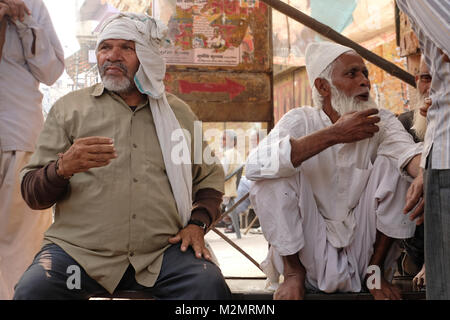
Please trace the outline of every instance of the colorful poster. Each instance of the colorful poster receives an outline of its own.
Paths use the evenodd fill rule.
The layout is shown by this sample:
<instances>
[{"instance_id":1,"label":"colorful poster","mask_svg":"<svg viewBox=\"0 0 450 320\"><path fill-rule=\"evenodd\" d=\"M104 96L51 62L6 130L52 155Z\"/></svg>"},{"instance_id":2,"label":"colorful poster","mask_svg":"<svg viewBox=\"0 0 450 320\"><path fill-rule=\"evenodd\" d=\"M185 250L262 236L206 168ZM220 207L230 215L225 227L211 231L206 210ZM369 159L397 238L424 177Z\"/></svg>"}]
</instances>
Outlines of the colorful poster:
<instances>
[{"instance_id":1,"label":"colorful poster","mask_svg":"<svg viewBox=\"0 0 450 320\"><path fill-rule=\"evenodd\" d=\"M259 7L259 1L255 0L169 0L159 1L159 5L154 5L154 12L160 14L159 18L169 26L169 36L174 46L163 50L163 54L168 64L177 65L229 66L236 66L247 60L253 55L254 47L254 39L249 27L249 16L255 8Z\"/></svg>"}]
</instances>

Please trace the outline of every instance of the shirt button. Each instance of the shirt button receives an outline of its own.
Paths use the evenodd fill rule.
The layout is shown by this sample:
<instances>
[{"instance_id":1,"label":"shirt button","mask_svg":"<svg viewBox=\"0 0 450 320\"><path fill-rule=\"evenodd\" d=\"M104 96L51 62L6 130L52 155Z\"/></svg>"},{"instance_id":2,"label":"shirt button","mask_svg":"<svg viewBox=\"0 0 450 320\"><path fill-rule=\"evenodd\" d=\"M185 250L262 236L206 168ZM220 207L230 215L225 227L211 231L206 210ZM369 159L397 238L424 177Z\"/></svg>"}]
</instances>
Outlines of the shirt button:
<instances>
[{"instance_id":1,"label":"shirt button","mask_svg":"<svg viewBox=\"0 0 450 320\"><path fill-rule=\"evenodd\" d=\"M132 217L132 219L136 219L136 214L133 214Z\"/></svg>"},{"instance_id":2,"label":"shirt button","mask_svg":"<svg viewBox=\"0 0 450 320\"><path fill-rule=\"evenodd\" d=\"M134 252L130 252L129 255L130 257L134 256Z\"/></svg>"},{"instance_id":3,"label":"shirt button","mask_svg":"<svg viewBox=\"0 0 450 320\"><path fill-rule=\"evenodd\" d=\"M133 147L136 148L137 148L137 145L133 143Z\"/></svg>"},{"instance_id":4,"label":"shirt button","mask_svg":"<svg viewBox=\"0 0 450 320\"><path fill-rule=\"evenodd\" d=\"M133 178L133 182L135 182L135 183L139 181L137 180L139 179Z\"/></svg>"}]
</instances>

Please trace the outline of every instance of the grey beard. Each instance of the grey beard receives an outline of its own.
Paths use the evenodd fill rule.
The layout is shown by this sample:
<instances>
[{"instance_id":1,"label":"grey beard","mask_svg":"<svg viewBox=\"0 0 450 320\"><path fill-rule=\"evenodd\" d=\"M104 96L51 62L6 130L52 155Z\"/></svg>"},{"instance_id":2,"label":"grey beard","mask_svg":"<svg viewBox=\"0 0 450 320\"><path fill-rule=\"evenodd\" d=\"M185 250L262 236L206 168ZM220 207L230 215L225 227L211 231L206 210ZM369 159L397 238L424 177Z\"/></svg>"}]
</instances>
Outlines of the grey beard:
<instances>
[{"instance_id":1,"label":"grey beard","mask_svg":"<svg viewBox=\"0 0 450 320\"><path fill-rule=\"evenodd\" d=\"M366 110L372 108L378 108L377 104L371 96L368 101L362 101L358 100L353 97L346 96L343 92L339 91L334 85L331 85L331 104L334 109L342 116L346 113L354 111L361 111Z\"/></svg>"},{"instance_id":2,"label":"grey beard","mask_svg":"<svg viewBox=\"0 0 450 320\"><path fill-rule=\"evenodd\" d=\"M130 79L129 79L125 77L118 79L116 77L110 76L102 76L102 81L105 88L110 91L120 93L125 93L130 92L133 87L131 83Z\"/></svg>"},{"instance_id":3,"label":"grey beard","mask_svg":"<svg viewBox=\"0 0 450 320\"><path fill-rule=\"evenodd\" d=\"M411 101L411 108L414 112L413 122L413 126L411 127L415 132L416 135L422 142L424 139L427 127L427 121L425 117L420 114L420 110L419 110L423 105L424 107L424 99L428 97L427 95L423 95L417 90L416 90L412 100Z\"/></svg>"},{"instance_id":4,"label":"grey beard","mask_svg":"<svg viewBox=\"0 0 450 320\"><path fill-rule=\"evenodd\" d=\"M131 81L128 76L128 69L123 63L117 62L117 63L106 61L102 66L98 66L99 72L104 86L107 90L112 91L118 93L125 93L129 92L133 89L134 85ZM122 70L124 73L123 77L118 77L107 75L105 75L105 69L111 66L114 66Z\"/></svg>"}]
</instances>

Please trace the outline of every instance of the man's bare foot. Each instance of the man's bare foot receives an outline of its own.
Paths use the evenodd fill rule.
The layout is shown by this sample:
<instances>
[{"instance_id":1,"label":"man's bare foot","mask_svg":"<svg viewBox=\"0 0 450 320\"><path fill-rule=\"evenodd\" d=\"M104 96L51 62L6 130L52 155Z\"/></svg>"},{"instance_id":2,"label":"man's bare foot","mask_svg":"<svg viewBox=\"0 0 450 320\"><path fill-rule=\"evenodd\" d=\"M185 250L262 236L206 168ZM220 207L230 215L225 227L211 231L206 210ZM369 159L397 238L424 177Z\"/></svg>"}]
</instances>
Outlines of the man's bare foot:
<instances>
[{"instance_id":1,"label":"man's bare foot","mask_svg":"<svg viewBox=\"0 0 450 320\"><path fill-rule=\"evenodd\" d=\"M400 289L394 285L390 283L382 277L381 278L381 288L379 289L369 289L370 293L371 293L375 300L401 300L402 298Z\"/></svg>"},{"instance_id":2,"label":"man's bare foot","mask_svg":"<svg viewBox=\"0 0 450 320\"><path fill-rule=\"evenodd\" d=\"M426 264L423 264L422 268L416 275L413 279L413 289L418 291L426 287L425 265Z\"/></svg>"},{"instance_id":3,"label":"man's bare foot","mask_svg":"<svg viewBox=\"0 0 450 320\"><path fill-rule=\"evenodd\" d=\"M284 281L279 287L274 294L274 300L303 300L305 295L305 278L304 274L299 273L284 275Z\"/></svg>"}]
</instances>

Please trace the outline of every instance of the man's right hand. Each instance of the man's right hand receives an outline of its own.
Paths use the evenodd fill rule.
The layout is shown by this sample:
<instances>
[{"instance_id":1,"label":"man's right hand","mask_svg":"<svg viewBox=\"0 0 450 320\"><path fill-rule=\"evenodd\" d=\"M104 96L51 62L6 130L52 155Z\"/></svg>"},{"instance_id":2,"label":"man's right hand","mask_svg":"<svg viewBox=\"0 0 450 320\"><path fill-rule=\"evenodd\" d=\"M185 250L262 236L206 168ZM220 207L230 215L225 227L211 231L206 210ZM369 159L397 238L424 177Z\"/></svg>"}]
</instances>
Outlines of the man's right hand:
<instances>
[{"instance_id":1,"label":"man's right hand","mask_svg":"<svg viewBox=\"0 0 450 320\"><path fill-rule=\"evenodd\" d=\"M24 21L25 14L30 15L31 15L31 11L30 10L22 0L0 0L1 3L6 5L9 9L9 13L8 14L13 22L17 20Z\"/></svg>"},{"instance_id":2,"label":"man's right hand","mask_svg":"<svg viewBox=\"0 0 450 320\"><path fill-rule=\"evenodd\" d=\"M375 124L380 121L380 117L374 115L378 114L379 110L374 108L366 110L357 112L350 112L343 115L332 125L333 131L338 143L349 143L354 142L368 138L372 137L375 133L379 131L379 127Z\"/></svg>"},{"instance_id":3,"label":"man's right hand","mask_svg":"<svg viewBox=\"0 0 450 320\"><path fill-rule=\"evenodd\" d=\"M8 5L2 2L0 2L0 23L2 23L5 16L9 16L10 14L10 9Z\"/></svg>"},{"instance_id":4,"label":"man's right hand","mask_svg":"<svg viewBox=\"0 0 450 320\"><path fill-rule=\"evenodd\" d=\"M65 176L70 176L76 173L85 172L92 168L105 166L109 164L111 160L117 158L117 155L111 138L103 137L87 137L75 140L73 145L63 154L62 165L58 174Z\"/></svg>"}]
</instances>

